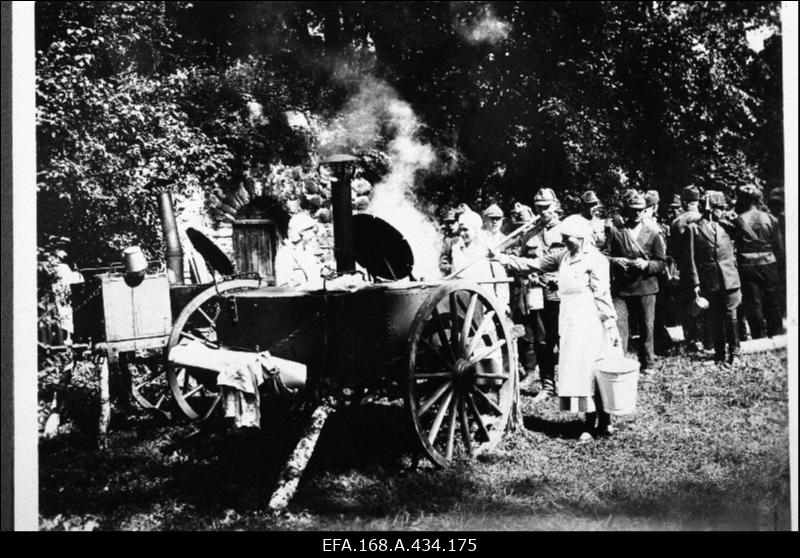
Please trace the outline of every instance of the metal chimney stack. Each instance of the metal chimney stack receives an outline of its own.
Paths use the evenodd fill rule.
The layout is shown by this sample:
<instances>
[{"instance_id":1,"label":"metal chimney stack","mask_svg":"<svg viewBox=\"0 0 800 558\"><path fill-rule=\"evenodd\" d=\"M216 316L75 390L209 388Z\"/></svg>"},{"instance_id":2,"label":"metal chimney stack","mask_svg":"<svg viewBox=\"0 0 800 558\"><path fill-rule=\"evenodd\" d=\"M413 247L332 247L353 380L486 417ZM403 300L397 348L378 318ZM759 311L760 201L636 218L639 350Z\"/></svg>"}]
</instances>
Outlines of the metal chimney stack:
<instances>
[{"instance_id":1,"label":"metal chimney stack","mask_svg":"<svg viewBox=\"0 0 800 558\"><path fill-rule=\"evenodd\" d=\"M166 191L159 194L159 207L163 230L163 234L166 250L166 263L170 282L174 284L184 284L183 259L183 253L178 233L178 230L174 212L172 198L170 192Z\"/></svg>"},{"instance_id":2,"label":"metal chimney stack","mask_svg":"<svg viewBox=\"0 0 800 558\"><path fill-rule=\"evenodd\" d=\"M334 254L337 264L337 272L343 272L355 270L355 260L354 237L351 190L351 182L358 158L345 154L334 154L325 159L319 164L328 166L332 169L336 181L332 183L332 194L331 198L334 239Z\"/></svg>"}]
</instances>

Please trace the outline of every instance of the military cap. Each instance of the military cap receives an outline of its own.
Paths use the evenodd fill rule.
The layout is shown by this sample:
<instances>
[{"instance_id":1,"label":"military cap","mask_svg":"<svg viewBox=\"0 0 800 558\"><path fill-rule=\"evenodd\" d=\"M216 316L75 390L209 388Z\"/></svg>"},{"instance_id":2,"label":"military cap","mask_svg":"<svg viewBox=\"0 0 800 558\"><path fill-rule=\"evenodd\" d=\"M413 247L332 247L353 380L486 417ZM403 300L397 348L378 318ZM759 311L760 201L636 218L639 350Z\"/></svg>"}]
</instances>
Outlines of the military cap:
<instances>
[{"instance_id":1,"label":"military cap","mask_svg":"<svg viewBox=\"0 0 800 558\"><path fill-rule=\"evenodd\" d=\"M693 185L690 185L683 188L680 195L682 202L696 202L700 200L700 193L697 187Z\"/></svg>"},{"instance_id":2,"label":"military cap","mask_svg":"<svg viewBox=\"0 0 800 558\"><path fill-rule=\"evenodd\" d=\"M597 205L601 203L595 192L592 190L587 190L582 194L581 199L582 203L587 206L593 205Z\"/></svg>"},{"instance_id":3,"label":"military cap","mask_svg":"<svg viewBox=\"0 0 800 558\"><path fill-rule=\"evenodd\" d=\"M514 223L525 223L531 221L534 217L532 209L528 206L517 202L514 207L511 213L511 217Z\"/></svg>"},{"instance_id":4,"label":"military cap","mask_svg":"<svg viewBox=\"0 0 800 558\"><path fill-rule=\"evenodd\" d=\"M501 208L496 204L492 204L484 210L483 215L486 218L503 218L504 214Z\"/></svg>"},{"instance_id":5,"label":"military cap","mask_svg":"<svg viewBox=\"0 0 800 558\"><path fill-rule=\"evenodd\" d=\"M682 207L681 197L679 194L675 194L669 206L673 208Z\"/></svg>"},{"instance_id":6,"label":"military cap","mask_svg":"<svg viewBox=\"0 0 800 558\"><path fill-rule=\"evenodd\" d=\"M646 209L646 203L644 198L638 191L630 189L632 190L627 190L623 196L623 207L629 209Z\"/></svg>"},{"instance_id":7,"label":"military cap","mask_svg":"<svg viewBox=\"0 0 800 558\"><path fill-rule=\"evenodd\" d=\"M558 201L556 196L553 190L549 188L543 188L538 191L534 197L534 204L536 205L549 206Z\"/></svg>"},{"instance_id":8,"label":"military cap","mask_svg":"<svg viewBox=\"0 0 800 558\"><path fill-rule=\"evenodd\" d=\"M719 191L707 191L704 197L706 205L711 208L727 208L727 201L723 193Z\"/></svg>"},{"instance_id":9,"label":"military cap","mask_svg":"<svg viewBox=\"0 0 800 558\"><path fill-rule=\"evenodd\" d=\"M645 202L647 207L652 207L650 206L657 205L660 201L660 196L658 191L654 190L648 190L644 196Z\"/></svg>"}]
</instances>

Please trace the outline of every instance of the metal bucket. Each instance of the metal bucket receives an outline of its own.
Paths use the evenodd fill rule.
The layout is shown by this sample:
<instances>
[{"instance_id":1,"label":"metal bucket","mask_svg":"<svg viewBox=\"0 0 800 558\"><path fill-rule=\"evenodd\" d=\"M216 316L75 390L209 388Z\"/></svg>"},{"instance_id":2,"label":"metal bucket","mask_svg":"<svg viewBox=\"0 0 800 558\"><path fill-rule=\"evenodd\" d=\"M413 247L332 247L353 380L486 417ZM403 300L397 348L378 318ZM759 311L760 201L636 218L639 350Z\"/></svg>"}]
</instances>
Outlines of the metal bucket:
<instances>
[{"instance_id":1,"label":"metal bucket","mask_svg":"<svg viewBox=\"0 0 800 558\"><path fill-rule=\"evenodd\" d=\"M529 287L526 294L527 298L527 304L530 310L540 310L544 308L544 297L543 288L539 287Z\"/></svg>"},{"instance_id":2,"label":"metal bucket","mask_svg":"<svg viewBox=\"0 0 800 558\"><path fill-rule=\"evenodd\" d=\"M698 296L694 300L689 310L690 315L694 318L698 317L701 313L708 309L710 303L706 298Z\"/></svg>"},{"instance_id":3,"label":"metal bucket","mask_svg":"<svg viewBox=\"0 0 800 558\"><path fill-rule=\"evenodd\" d=\"M640 365L637 360L620 357L613 357L596 361L595 374L603 403L605 412L615 415L626 415L631 413L635 410L638 390L639 369Z\"/></svg>"}]
</instances>

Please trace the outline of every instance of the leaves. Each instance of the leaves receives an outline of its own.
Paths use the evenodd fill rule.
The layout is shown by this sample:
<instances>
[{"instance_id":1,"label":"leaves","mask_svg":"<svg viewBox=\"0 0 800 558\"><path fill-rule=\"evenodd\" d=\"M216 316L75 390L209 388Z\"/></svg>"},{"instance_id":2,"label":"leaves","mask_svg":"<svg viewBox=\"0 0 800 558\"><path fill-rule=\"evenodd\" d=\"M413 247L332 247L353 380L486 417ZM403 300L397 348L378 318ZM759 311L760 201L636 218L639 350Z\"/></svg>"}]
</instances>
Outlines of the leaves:
<instances>
[{"instance_id":1,"label":"leaves","mask_svg":"<svg viewBox=\"0 0 800 558\"><path fill-rule=\"evenodd\" d=\"M64 234L81 241L70 254L84 265L109 260L124 236L143 244L153 254L161 253L151 192L168 186L178 194L218 188L231 192L243 184L272 184L275 164L308 172L327 133L338 126L351 133L358 124L341 119L357 101L360 82L378 76L410 103L421 123L420 139L437 149L438 170L419 177L417 193L434 204L528 201L538 187L552 187L565 199L591 187L609 202L625 187L658 188L665 199L689 182L729 191L744 181L761 180L774 187L782 182L782 126L779 36L769 39L759 54L748 49L745 30L778 24L778 3L676 2L626 3L412 3L376 4L41 2L37 4L37 110L40 204L44 234ZM377 182L390 164L385 149L391 129L366 129L373 137L352 146L364 157L366 180ZM503 29L489 40L470 40L469 26ZM291 110L304 115L310 126L292 127L284 115ZM489 13L495 26L480 26Z\"/></svg>"}]
</instances>

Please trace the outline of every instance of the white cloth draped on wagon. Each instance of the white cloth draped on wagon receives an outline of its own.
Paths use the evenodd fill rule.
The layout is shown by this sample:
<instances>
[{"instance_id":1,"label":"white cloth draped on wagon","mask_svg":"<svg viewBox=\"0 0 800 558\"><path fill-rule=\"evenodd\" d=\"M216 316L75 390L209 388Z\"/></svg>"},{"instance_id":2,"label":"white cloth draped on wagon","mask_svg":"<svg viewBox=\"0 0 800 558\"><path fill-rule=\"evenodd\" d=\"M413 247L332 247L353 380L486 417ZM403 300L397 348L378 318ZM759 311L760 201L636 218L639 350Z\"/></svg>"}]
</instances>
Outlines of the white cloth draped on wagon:
<instances>
[{"instance_id":1,"label":"white cloth draped on wagon","mask_svg":"<svg viewBox=\"0 0 800 558\"><path fill-rule=\"evenodd\" d=\"M264 382L270 382L273 389L279 393L283 391L291 393L305 386L306 376L306 368L304 364L273 356L268 352L237 351L221 348L217 349L209 347L200 341L187 339L172 348L167 358L176 366L216 373L216 386L220 388L221 402L225 417L233 419L237 427L260 427L261 414L260 409L260 389Z\"/></svg>"}]
</instances>

